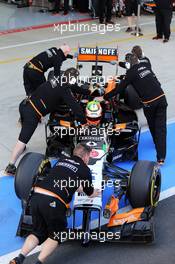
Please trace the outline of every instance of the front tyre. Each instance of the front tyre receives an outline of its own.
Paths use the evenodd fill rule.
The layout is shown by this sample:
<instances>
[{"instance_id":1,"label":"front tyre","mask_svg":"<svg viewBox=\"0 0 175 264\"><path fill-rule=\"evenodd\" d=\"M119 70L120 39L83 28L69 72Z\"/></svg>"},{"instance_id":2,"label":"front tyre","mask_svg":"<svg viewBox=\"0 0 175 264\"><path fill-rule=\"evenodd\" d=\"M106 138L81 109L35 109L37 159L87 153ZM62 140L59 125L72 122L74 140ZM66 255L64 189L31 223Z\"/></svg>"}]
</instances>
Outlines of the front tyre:
<instances>
[{"instance_id":1,"label":"front tyre","mask_svg":"<svg viewBox=\"0 0 175 264\"><path fill-rule=\"evenodd\" d=\"M39 165L40 165L45 156L42 154L38 153L34 153L30 152L23 156L23 157L19 163L18 167L17 168L15 179L15 192L19 199L24 200L26 201L28 198L34 179L35 176L38 172Z\"/></svg>"},{"instance_id":2,"label":"front tyre","mask_svg":"<svg viewBox=\"0 0 175 264\"><path fill-rule=\"evenodd\" d=\"M149 161L138 161L134 166L131 172L130 181L129 179L128 196L129 200L133 208L136 208L148 206L156 207L158 203L160 195L161 185L161 175L160 170L155 162Z\"/></svg>"}]
</instances>

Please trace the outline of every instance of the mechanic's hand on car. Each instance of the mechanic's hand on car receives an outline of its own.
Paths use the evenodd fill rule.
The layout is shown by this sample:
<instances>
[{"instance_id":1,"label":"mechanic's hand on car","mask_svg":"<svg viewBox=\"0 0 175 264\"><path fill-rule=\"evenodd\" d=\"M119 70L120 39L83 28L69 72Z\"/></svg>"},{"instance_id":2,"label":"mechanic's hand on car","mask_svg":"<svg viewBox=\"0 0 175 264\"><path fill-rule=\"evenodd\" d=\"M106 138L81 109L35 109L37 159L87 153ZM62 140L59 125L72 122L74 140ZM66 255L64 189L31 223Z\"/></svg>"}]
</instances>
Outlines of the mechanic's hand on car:
<instances>
[{"instance_id":1,"label":"mechanic's hand on car","mask_svg":"<svg viewBox=\"0 0 175 264\"><path fill-rule=\"evenodd\" d=\"M75 57L73 55L69 54L65 57L68 59L73 59Z\"/></svg>"},{"instance_id":2,"label":"mechanic's hand on car","mask_svg":"<svg viewBox=\"0 0 175 264\"><path fill-rule=\"evenodd\" d=\"M99 189L94 189L94 190L91 196L88 197L92 198L99 197L101 194L101 190Z\"/></svg>"}]
</instances>

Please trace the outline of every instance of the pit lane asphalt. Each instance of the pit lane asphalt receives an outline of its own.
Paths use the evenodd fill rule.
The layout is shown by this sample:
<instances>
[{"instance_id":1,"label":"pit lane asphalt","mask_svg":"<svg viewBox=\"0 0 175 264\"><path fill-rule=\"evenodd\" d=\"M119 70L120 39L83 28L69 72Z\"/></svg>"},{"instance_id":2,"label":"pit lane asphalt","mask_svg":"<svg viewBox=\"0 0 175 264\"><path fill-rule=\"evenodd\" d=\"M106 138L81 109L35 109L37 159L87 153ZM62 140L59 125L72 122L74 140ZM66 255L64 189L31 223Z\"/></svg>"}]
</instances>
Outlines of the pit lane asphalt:
<instances>
[{"instance_id":1,"label":"pit lane asphalt","mask_svg":"<svg viewBox=\"0 0 175 264\"><path fill-rule=\"evenodd\" d=\"M155 220L155 239L154 243L150 244L130 244L108 243L98 243L94 242L90 244L88 248L83 248L80 243L75 241L67 242L63 244L57 249L53 255L48 258L46 264L58 264L56 263L65 264L125 264L129 263L134 264L175 264L175 230L174 226L175 208L175 195L160 202L158 207L155 213L154 222ZM26 259L25 264L34 264L38 254L36 254L31 256Z\"/></svg>"}]
</instances>

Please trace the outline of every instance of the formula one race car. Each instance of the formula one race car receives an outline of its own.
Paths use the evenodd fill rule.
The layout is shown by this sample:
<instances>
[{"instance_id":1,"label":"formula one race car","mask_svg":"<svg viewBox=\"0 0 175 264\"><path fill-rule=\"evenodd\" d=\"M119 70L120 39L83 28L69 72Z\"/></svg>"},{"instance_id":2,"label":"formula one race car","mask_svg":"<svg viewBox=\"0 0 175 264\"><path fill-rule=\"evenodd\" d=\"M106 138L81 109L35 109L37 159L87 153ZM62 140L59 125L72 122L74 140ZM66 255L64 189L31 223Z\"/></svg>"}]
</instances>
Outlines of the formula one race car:
<instances>
[{"instance_id":1,"label":"formula one race car","mask_svg":"<svg viewBox=\"0 0 175 264\"><path fill-rule=\"evenodd\" d=\"M161 179L160 170L155 162L147 161L137 161L131 171L127 171L113 163L109 164L105 159L106 149L106 143L104 137L101 137L100 141L96 142L93 148L89 165L92 173L94 187L103 190L100 197L90 198L84 194L76 193L73 201L68 211L68 222L67 233L74 232L76 240L81 240L82 244L86 245L92 240L115 242L142 242L146 243L154 241L154 224L153 219L154 209L158 203L160 193ZM21 199L22 205L22 212L17 232L18 236L26 236L32 229L32 221L30 207L30 197L32 185L41 174L38 172L40 164L46 157L39 153L27 153L20 162L15 179L15 188L17 196ZM50 168L50 162L49 166L44 168L46 173ZM53 161L52 166L57 163L58 159ZM89 145L89 141L83 140L83 142Z\"/></svg>"},{"instance_id":2,"label":"formula one race car","mask_svg":"<svg viewBox=\"0 0 175 264\"><path fill-rule=\"evenodd\" d=\"M15 188L17 196L22 200L22 212L20 221L16 235L25 236L32 228L32 222L30 208L30 196L33 184L41 173L47 173L59 160L62 154L67 156L71 155L74 147L79 143L84 143L91 147L92 149L89 167L92 173L94 187L102 190L101 197L89 198L85 194L76 193L73 201L68 211L68 224L67 233L73 232L76 240L81 240L84 246L92 240L115 242L119 241L144 242L152 242L154 239L154 228L153 219L154 209L158 203L161 185L161 176L159 168L155 162L149 161L137 161L130 172L116 165L116 162L131 159L138 160L138 144L140 132L135 112L118 99L102 102L98 101L98 96L110 91L116 85L116 81L112 80L102 86L101 83L103 68L99 63L108 63L112 65L117 65L118 56L117 49L104 49L96 47L97 48L79 48L77 58L77 69L83 68L80 63L96 62L92 67L92 76L89 84L94 86L95 100L89 97L81 97L78 99L82 106L85 112L87 120L87 126L81 127L75 122L69 109L64 105L60 106L57 113L52 113L46 126L46 143L47 147L45 155L38 153L27 153L21 160L18 166L15 181ZM40 164L44 161L45 166L40 170Z\"/></svg>"}]
</instances>

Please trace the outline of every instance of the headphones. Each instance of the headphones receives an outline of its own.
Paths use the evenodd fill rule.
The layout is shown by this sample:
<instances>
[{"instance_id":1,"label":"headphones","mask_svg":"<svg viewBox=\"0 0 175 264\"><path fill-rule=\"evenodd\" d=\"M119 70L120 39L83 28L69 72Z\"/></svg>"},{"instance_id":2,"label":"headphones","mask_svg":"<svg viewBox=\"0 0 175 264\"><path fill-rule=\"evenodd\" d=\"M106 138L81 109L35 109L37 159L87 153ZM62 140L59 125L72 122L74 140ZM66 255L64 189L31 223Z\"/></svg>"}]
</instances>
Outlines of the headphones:
<instances>
[{"instance_id":1,"label":"headphones","mask_svg":"<svg viewBox=\"0 0 175 264\"><path fill-rule=\"evenodd\" d=\"M125 56L125 62L126 60L125 66L127 70L131 69L131 67L138 63L140 63L140 61L137 57L137 56L131 53L127 53Z\"/></svg>"}]
</instances>

